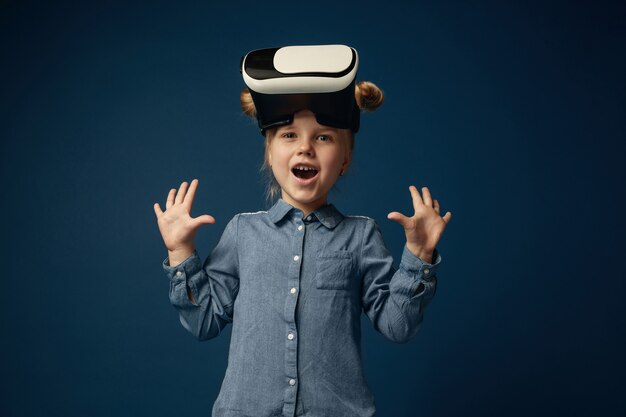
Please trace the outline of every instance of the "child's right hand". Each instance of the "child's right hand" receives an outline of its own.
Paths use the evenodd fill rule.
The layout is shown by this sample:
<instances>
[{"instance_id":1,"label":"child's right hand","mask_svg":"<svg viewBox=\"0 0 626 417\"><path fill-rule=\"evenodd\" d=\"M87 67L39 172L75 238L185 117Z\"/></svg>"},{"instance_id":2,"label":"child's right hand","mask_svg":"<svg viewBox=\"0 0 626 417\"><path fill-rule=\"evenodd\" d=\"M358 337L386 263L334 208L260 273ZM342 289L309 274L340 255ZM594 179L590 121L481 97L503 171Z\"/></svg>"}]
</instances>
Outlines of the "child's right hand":
<instances>
[{"instance_id":1,"label":"child's right hand","mask_svg":"<svg viewBox=\"0 0 626 417\"><path fill-rule=\"evenodd\" d=\"M193 201L198 184L198 180L194 179L189 186L187 182L182 183L177 193L176 189L171 189L167 197L166 206L166 212L162 211L158 203L154 203L154 210L157 217L159 229L166 247L169 252L169 256L170 266L174 266L193 254L195 249L194 244L195 234L200 227L206 224L211 224L215 223L215 219L211 216L207 214L192 218L191 213Z\"/></svg>"}]
</instances>

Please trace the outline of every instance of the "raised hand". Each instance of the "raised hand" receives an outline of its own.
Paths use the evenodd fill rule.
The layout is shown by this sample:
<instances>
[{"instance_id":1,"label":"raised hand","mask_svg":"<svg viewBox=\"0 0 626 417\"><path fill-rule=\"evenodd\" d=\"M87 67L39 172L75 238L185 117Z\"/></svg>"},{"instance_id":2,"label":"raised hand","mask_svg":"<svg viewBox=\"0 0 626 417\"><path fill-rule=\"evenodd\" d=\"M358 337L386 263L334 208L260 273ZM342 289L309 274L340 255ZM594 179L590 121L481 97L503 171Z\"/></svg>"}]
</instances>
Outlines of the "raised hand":
<instances>
[{"instance_id":1,"label":"raised hand","mask_svg":"<svg viewBox=\"0 0 626 417\"><path fill-rule=\"evenodd\" d=\"M215 223L215 219L211 216L207 214L192 218L191 211L195 194L198 184L198 180L194 179L190 185L186 182L182 182L178 191L174 188L169 191L166 203L166 212L162 211L158 203L154 203L154 210L157 217L159 229L166 247L170 253L170 265L183 260L195 251L194 241L197 230L203 225Z\"/></svg>"},{"instance_id":2,"label":"raised hand","mask_svg":"<svg viewBox=\"0 0 626 417\"><path fill-rule=\"evenodd\" d=\"M435 248L447 224L450 220L452 215L449 211L443 216L440 216L440 206L437 200L433 200L427 187L422 188L423 199L420 195L416 187L411 185L409 188L412 197L415 214L411 217L408 217L398 212L392 212L387 215L388 219L398 222L404 229L407 241L406 246L412 253L420 258L425 262L432 263L432 256Z\"/></svg>"}]
</instances>

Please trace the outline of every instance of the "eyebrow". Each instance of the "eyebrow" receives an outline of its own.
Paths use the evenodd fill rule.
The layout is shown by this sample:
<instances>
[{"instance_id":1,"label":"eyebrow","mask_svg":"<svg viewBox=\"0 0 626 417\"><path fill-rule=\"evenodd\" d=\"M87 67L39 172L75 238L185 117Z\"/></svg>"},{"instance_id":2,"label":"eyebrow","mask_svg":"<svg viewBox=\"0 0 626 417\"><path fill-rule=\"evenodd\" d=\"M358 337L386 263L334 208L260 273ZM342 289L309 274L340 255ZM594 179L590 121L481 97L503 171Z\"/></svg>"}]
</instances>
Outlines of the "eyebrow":
<instances>
[{"instance_id":1,"label":"eyebrow","mask_svg":"<svg viewBox=\"0 0 626 417\"><path fill-rule=\"evenodd\" d=\"M279 126L276 128L276 132L281 132L287 130L293 130L294 128L291 124L289 125L283 125Z\"/></svg>"},{"instance_id":2,"label":"eyebrow","mask_svg":"<svg viewBox=\"0 0 626 417\"><path fill-rule=\"evenodd\" d=\"M325 135L340 136L342 129L335 128L323 125L319 125L321 127L313 129L314 135ZM276 133L292 132L300 134L303 129L293 126L293 123L288 125L283 125L276 128Z\"/></svg>"}]
</instances>

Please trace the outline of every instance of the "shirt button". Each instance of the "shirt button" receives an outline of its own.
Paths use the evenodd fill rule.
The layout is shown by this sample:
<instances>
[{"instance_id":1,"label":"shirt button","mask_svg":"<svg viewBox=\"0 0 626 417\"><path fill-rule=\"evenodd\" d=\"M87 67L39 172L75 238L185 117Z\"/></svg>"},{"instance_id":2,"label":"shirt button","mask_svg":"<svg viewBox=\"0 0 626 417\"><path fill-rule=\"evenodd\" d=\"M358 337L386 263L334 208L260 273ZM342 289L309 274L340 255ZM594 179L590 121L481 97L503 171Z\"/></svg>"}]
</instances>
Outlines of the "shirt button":
<instances>
[{"instance_id":1,"label":"shirt button","mask_svg":"<svg viewBox=\"0 0 626 417\"><path fill-rule=\"evenodd\" d=\"M290 379L289 381L289 385L294 386L296 384L296 380L294 379Z\"/></svg>"},{"instance_id":2,"label":"shirt button","mask_svg":"<svg viewBox=\"0 0 626 417\"><path fill-rule=\"evenodd\" d=\"M302 231L303 227L302 225L299 225L297 229L299 230L297 231Z\"/></svg>"},{"instance_id":3,"label":"shirt button","mask_svg":"<svg viewBox=\"0 0 626 417\"><path fill-rule=\"evenodd\" d=\"M287 337L289 340L293 340L295 336L294 335L293 333L289 333Z\"/></svg>"},{"instance_id":4,"label":"shirt button","mask_svg":"<svg viewBox=\"0 0 626 417\"><path fill-rule=\"evenodd\" d=\"M180 270L176 272L176 276L180 277L181 275L182 277L182 273Z\"/></svg>"},{"instance_id":5,"label":"shirt button","mask_svg":"<svg viewBox=\"0 0 626 417\"><path fill-rule=\"evenodd\" d=\"M424 269L424 274L427 275L429 274L430 270L427 268Z\"/></svg>"},{"instance_id":6,"label":"shirt button","mask_svg":"<svg viewBox=\"0 0 626 417\"><path fill-rule=\"evenodd\" d=\"M311 216L307 216L305 219L305 220L310 221L311 221Z\"/></svg>"},{"instance_id":7,"label":"shirt button","mask_svg":"<svg viewBox=\"0 0 626 417\"><path fill-rule=\"evenodd\" d=\"M298 255L295 255L293 258L293 260L297 262L300 258Z\"/></svg>"},{"instance_id":8,"label":"shirt button","mask_svg":"<svg viewBox=\"0 0 626 417\"><path fill-rule=\"evenodd\" d=\"M293 294L295 294L297 290L294 286L293 288L290 289L290 293Z\"/></svg>"}]
</instances>

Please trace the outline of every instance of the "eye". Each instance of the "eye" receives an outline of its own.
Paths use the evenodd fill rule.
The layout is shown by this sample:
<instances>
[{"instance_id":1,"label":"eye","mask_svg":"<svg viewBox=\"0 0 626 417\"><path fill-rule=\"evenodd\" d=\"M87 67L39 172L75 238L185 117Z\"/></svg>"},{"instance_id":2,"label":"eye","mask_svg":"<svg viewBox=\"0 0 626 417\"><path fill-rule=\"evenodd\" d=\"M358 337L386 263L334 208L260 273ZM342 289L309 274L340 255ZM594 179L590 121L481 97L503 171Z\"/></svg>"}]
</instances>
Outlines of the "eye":
<instances>
[{"instance_id":1,"label":"eye","mask_svg":"<svg viewBox=\"0 0 626 417\"><path fill-rule=\"evenodd\" d=\"M296 138L296 134L292 132L285 132L281 134L282 139L283 138L289 139L293 138Z\"/></svg>"},{"instance_id":2,"label":"eye","mask_svg":"<svg viewBox=\"0 0 626 417\"><path fill-rule=\"evenodd\" d=\"M332 140L332 136L328 135L319 135L318 138L319 141L324 142L330 142Z\"/></svg>"}]
</instances>

